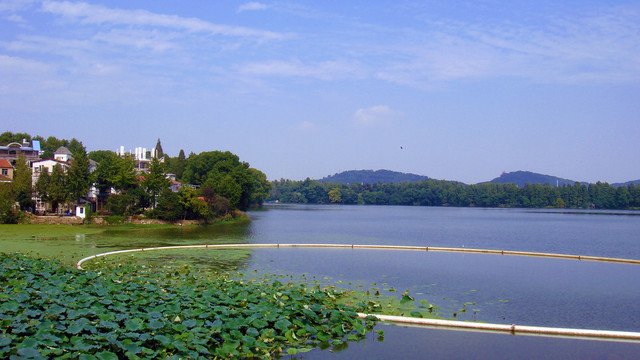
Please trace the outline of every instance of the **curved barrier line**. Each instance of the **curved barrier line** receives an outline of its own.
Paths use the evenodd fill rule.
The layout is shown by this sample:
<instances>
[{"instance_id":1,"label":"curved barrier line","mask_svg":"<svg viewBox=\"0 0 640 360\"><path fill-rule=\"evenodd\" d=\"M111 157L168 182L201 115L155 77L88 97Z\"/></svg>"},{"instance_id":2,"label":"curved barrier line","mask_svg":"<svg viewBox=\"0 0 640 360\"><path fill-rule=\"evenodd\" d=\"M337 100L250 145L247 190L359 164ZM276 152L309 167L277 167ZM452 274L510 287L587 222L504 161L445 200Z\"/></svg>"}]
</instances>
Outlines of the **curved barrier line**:
<instances>
[{"instance_id":1,"label":"curved barrier line","mask_svg":"<svg viewBox=\"0 0 640 360\"><path fill-rule=\"evenodd\" d=\"M81 266L86 261L97 258L111 255L134 252L194 248L273 248L285 247L336 248L371 249L425 251L448 252L475 253L520 256L556 258L591 261L635 264L640 264L640 260L630 259L589 256L549 253L502 250L476 249L468 248L433 247L390 245L322 244L214 244L208 245L187 245L131 249L108 252L94 255L82 259L76 264L77 270L83 270Z\"/></svg>"},{"instance_id":2,"label":"curved barrier line","mask_svg":"<svg viewBox=\"0 0 640 360\"><path fill-rule=\"evenodd\" d=\"M417 318L398 316L358 313L358 317L363 319L370 316L374 317L381 321L392 322L398 324L423 326L426 327L447 328L459 330L474 330L479 331L509 333L513 335L533 335L548 336L571 337L578 337L592 339L629 340L640 341L640 332L615 331L562 328L515 325L467 322L447 320Z\"/></svg>"},{"instance_id":3,"label":"curved barrier line","mask_svg":"<svg viewBox=\"0 0 640 360\"><path fill-rule=\"evenodd\" d=\"M531 252L460 248L407 246L381 245L313 244L214 244L206 245L189 245L131 249L107 252L86 257L78 261L75 267L79 270L83 270L81 265L85 262L94 259L107 256L127 253L164 250L198 248L225 249L256 248L292 248L296 247L313 248L340 248L425 251L475 253L505 255L555 258L633 264L640 264L640 260L589 256ZM412 326L446 328L454 330L464 330L508 333L513 334L581 338L605 340L632 341L640 341L640 332L612 331L528 326L470 322L385 315L358 313L358 317L363 319L369 316L373 316L381 321Z\"/></svg>"}]
</instances>

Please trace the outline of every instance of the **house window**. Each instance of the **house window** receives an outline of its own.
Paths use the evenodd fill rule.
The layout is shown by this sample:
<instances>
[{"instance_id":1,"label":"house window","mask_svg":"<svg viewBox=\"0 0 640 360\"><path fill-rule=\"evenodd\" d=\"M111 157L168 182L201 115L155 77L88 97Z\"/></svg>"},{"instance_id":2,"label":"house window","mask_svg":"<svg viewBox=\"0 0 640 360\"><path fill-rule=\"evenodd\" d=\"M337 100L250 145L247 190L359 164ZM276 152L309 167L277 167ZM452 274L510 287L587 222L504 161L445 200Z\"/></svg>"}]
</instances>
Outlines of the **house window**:
<instances>
[{"instance_id":1,"label":"house window","mask_svg":"<svg viewBox=\"0 0 640 360\"><path fill-rule=\"evenodd\" d=\"M8 169L2 169L2 175L7 176L8 176Z\"/></svg>"}]
</instances>

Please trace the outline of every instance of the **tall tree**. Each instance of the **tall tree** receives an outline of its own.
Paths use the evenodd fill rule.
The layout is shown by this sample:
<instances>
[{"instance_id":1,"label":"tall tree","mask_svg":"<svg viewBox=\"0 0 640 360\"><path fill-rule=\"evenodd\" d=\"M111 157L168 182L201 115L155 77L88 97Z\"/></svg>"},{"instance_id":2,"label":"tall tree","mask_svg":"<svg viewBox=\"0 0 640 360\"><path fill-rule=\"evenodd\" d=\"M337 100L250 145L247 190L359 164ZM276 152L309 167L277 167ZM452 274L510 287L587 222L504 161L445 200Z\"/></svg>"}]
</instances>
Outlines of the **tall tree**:
<instances>
[{"instance_id":1,"label":"tall tree","mask_svg":"<svg viewBox=\"0 0 640 360\"><path fill-rule=\"evenodd\" d=\"M126 156L117 158L116 165L117 170L111 180L113 187L117 190L126 190L134 188L138 185L138 177L135 171L135 163L134 159L130 156Z\"/></svg>"},{"instance_id":2,"label":"tall tree","mask_svg":"<svg viewBox=\"0 0 640 360\"><path fill-rule=\"evenodd\" d=\"M67 179L66 184L70 200L77 200L87 195L92 183L91 174L89 169L90 165L84 148L81 148L75 152L71 160L71 165L67 173Z\"/></svg>"},{"instance_id":3,"label":"tall tree","mask_svg":"<svg viewBox=\"0 0 640 360\"><path fill-rule=\"evenodd\" d=\"M258 206L262 205L264 201L269 195L271 185L267 179L266 175L261 171L253 168L249 168L248 170L252 178L253 184L253 192L251 196L251 204L258 205Z\"/></svg>"},{"instance_id":4,"label":"tall tree","mask_svg":"<svg viewBox=\"0 0 640 360\"><path fill-rule=\"evenodd\" d=\"M23 156L20 156L17 160L15 166L15 170L13 182L13 186L16 202L18 202L21 210L25 211L29 210L33 211L33 202L32 197L33 193L32 188L32 173Z\"/></svg>"},{"instance_id":5,"label":"tall tree","mask_svg":"<svg viewBox=\"0 0 640 360\"><path fill-rule=\"evenodd\" d=\"M158 137L157 143L155 147L155 153L157 158L160 158L164 156L164 154L161 143L160 139Z\"/></svg>"},{"instance_id":6,"label":"tall tree","mask_svg":"<svg viewBox=\"0 0 640 360\"><path fill-rule=\"evenodd\" d=\"M119 160L119 156L113 152L109 151L102 152L90 152L90 158L99 163L98 164L94 174L96 186L101 193L107 193L114 185L111 180L115 178L118 168L117 164Z\"/></svg>"},{"instance_id":7,"label":"tall tree","mask_svg":"<svg viewBox=\"0 0 640 360\"><path fill-rule=\"evenodd\" d=\"M18 223L21 216L20 212L14 208L14 195L12 187L10 183L0 183L0 224L14 224Z\"/></svg>"},{"instance_id":8,"label":"tall tree","mask_svg":"<svg viewBox=\"0 0 640 360\"><path fill-rule=\"evenodd\" d=\"M50 175L47 169L43 169L38 177L37 181L35 185L35 190L37 195L41 200L46 202L50 200L48 192L49 190L50 179Z\"/></svg>"},{"instance_id":9,"label":"tall tree","mask_svg":"<svg viewBox=\"0 0 640 360\"><path fill-rule=\"evenodd\" d=\"M129 156L121 157L114 153L110 152L102 154L103 156L96 169L95 174L96 185L101 193L107 193L112 187L116 190L126 190L135 187L137 184L137 176L135 172L135 161Z\"/></svg>"},{"instance_id":10,"label":"tall tree","mask_svg":"<svg viewBox=\"0 0 640 360\"><path fill-rule=\"evenodd\" d=\"M150 165L148 173L144 175L144 179L142 182L142 186L147 192L151 198L150 202L152 207L155 206L156 200L158 195L166 188L170 187L170 181L166 178L165 168L164 164L160 162L157 158L153 158Z\"/></svg>"},{"instance_id":11,"label":"tall tree","mask_svg":"<svg viewBox=\"0 0 640 360\"><path fill-rule=\"evenodd\" d=\"M173 167L171 170L176 176L177 179L182 179L186 166L186 162L187 162L184 151L185 150L181 149L177 158L175 158L173 163Z\"/></svg>"},{"instance_id":12,"label":"tall tree","mask_svg":"<svg viewBox=\"0 0 640 360\"><path fill-rule=\"evenodd\" d=\"M52 204L54 212L57 212L61 203L65 203L68 199L68 195L65 184L66 180L66 175L61 165L57 164L53 168L49 181L49 184L47 188L48 197Z\"/></svg>"}]
</instances>

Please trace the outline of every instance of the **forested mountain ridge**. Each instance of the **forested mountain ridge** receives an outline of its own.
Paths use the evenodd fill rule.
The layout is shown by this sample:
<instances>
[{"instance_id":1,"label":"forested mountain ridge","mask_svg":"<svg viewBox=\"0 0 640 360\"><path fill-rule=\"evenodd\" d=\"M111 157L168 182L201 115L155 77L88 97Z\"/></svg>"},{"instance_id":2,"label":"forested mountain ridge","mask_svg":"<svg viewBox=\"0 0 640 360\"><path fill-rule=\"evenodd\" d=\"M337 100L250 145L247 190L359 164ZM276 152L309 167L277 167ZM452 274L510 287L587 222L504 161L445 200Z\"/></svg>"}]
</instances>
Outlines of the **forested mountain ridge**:
<instances>
[{"instance_id":1,"label":"forested mountain ridge","mask_svg":"<svg viewBox=\"0 0 640 360\"><path fill-rule=\"evenodd\" d=\"M541 174L528 171L517 171L513 172L503 172L502 175L489 181L480 183L502 183L500 184L513 183L520 187L524 187L527 184L547 184L554 186L572 185L579 181L572 180L561 178L554 176ZM585 184L584 182L580 182Z\"/></svg>"},{"instance_id":2,"label":"forested mountain ridge","mask_svg":"<svg viewBox=\"0 0 640 360\"><path fill-rule=\"evenodd\" d=\"M379 182L384 183L392 183L417 182L430 179L426 176L399 172L380 169L382 170L352 170L346 171L325 177L316 181L323 183L332 183L355 184L374 184Z\"/></svg>"},{"instance_id":3,"label":"forested mountain ridge","mask_svg":"<svg viewBox=\"0 0 640 360\"><path fill-rule=\"evenodd\" d=\"M389 184L395 184L419 182L431 179L427 176L381 169L382 170L353 170L345 171L324 177L315 181L322 183L361 184L374 184L378 183ZM549 185L553 187L558 186L573 185L577 183L588 185L588 182L568 179L555 176L520 170L521 171L505 172L492 180L476 183L480 184L494 183L501 184L514 184L519 187L523 187L527 184L532 184ZM640 179L619 183L612 183L611 186L616 188L631 185L640 185Z\"/></svg>"},{"instance_id":4,"label":"forested mountain ridge","mask_svg":"<svg viewBox=\"0 0 640 360\"><path fill-rule=\"evenodd\" d=\"M546 208L640 209L640 185L630 184L617 187L601 182L590 184L528 172L516 172L510 175L505 173L498 181L467 185L454 181L428 179L414 182L390 183L379 181L373 183L355 182L349 183L337 182L334 175L330 182L325 178L323 183L308 178L302 181L296 181L283 179L271 182L271 190L267 201L287 203L318 204L404 205L425 206Z\"/></svg>"},{"instance_id":5,"label":"forested mountain ridge","mask_svg":"<svg viewBox=\"0 0 640 360\"><path fill-rule=\"evenodd\" d=\"M622 183L615 183L611 184L611 186L616 187L622 187L632 185L640 185L640 179L637 180L629 181Z\"/></svg>"}]
</instances>

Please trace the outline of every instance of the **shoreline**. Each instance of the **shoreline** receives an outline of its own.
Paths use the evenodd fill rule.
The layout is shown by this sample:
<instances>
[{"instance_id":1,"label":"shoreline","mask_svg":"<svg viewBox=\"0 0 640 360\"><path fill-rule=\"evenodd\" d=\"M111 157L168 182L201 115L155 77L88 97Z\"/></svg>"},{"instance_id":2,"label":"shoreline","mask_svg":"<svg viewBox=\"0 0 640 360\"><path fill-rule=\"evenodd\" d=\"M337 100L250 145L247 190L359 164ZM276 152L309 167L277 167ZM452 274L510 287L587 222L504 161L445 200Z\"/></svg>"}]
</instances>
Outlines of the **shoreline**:
<instances>
[{"instance_id":1,"label":"shoreline","mask_svg":"<svg viewBox=\"0 0 640 360\"><path fill-rule=\"evenodd\" d=\"M179 220L173 221L149 218L143 215L125 216L92 216L88 218L83 218L75 216L53 215L55 216L39 216L31 214L25 214L26 221L15 225L63 225L76 226L81 225L101 227L108 226L128 225L145 226L160 226L164 225L172 227L210 225L250 221L250 217L244 212L239 211L235 211L231 214L217 218L210 222L203 219L195 220Z\"/></svg>"}]
</instances>

